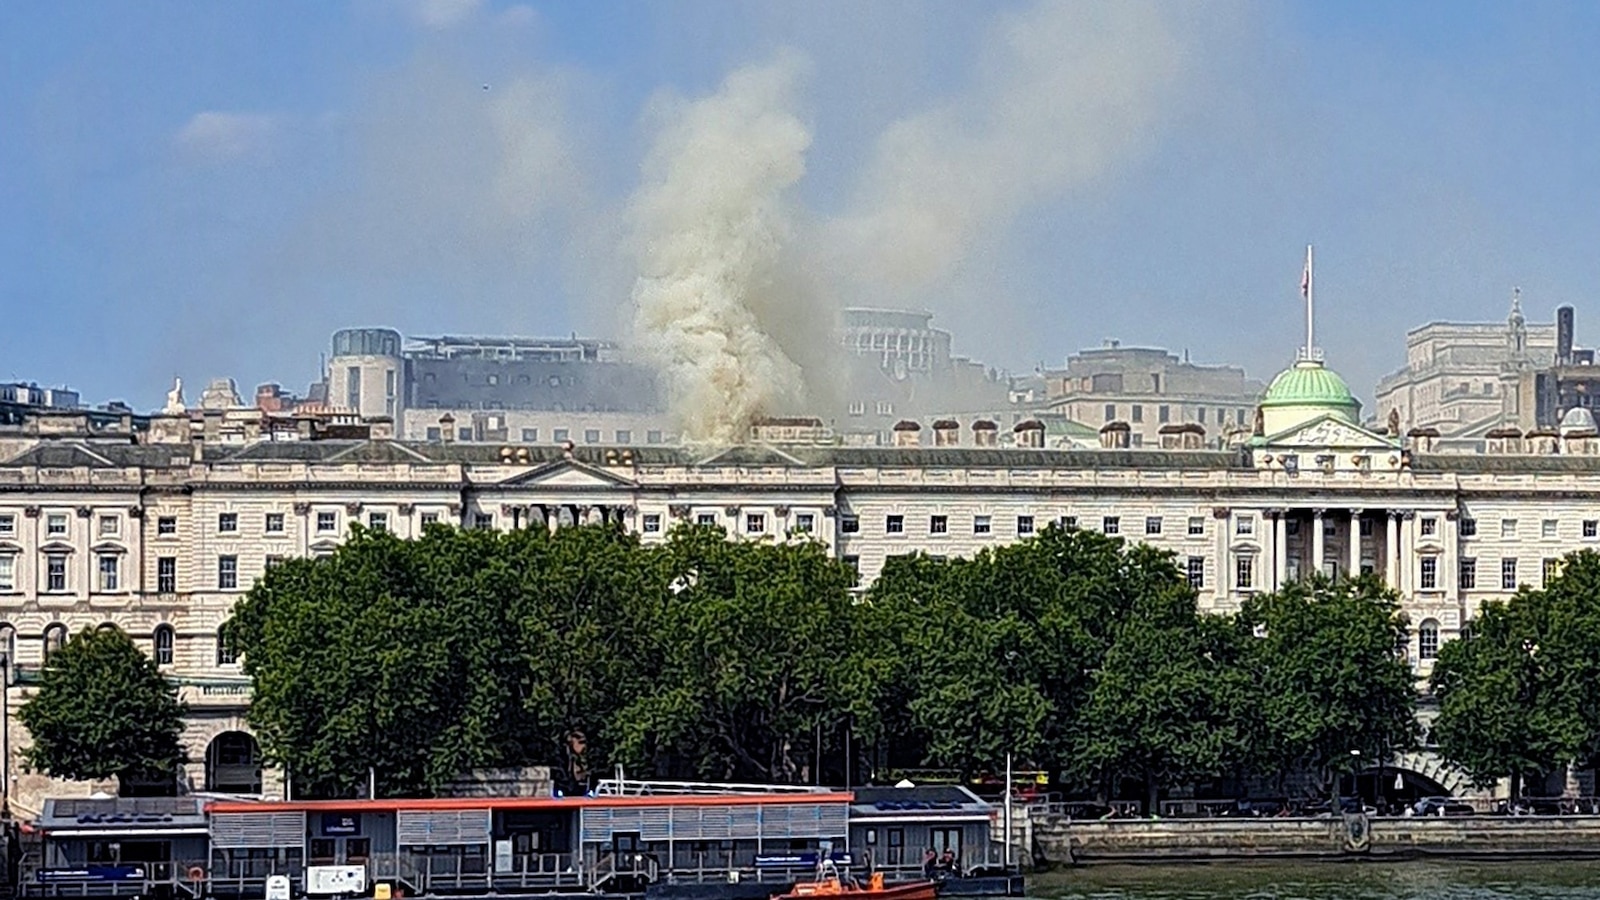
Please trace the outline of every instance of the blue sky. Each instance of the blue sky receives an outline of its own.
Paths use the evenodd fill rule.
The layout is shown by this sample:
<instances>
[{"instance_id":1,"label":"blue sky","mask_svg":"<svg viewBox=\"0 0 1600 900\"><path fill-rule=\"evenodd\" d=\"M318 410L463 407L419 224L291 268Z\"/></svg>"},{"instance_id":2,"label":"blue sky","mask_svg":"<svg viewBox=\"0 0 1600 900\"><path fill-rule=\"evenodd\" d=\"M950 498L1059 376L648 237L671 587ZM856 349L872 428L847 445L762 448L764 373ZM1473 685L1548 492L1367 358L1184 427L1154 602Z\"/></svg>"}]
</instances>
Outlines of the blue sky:
<instances>
[{"instance_id":1,"label":"blue sky","mask_svg":"<svg viewBox=\"0 0 1600 900\"><path fill-rule=\"evenodd\" d=\"M785 58L798 74L789 104L809 130L804 176L789 190L798 242L866 220L900 234L900 213L929 211L952 231L932 244L942 261L909 277L884 274L928 258L862 240L818 267L849 268L828 295L927 306L956 334L957 350L1021 371L1108 338L1187 351L1197 360L1240 363L1263 378L1291 360L1302 330L1297 288L1305 242L1318 245L1319 344L1360 395L1402 361L1405 330L1434 319L1503 319L1516 285L1532 318L1548 320L1557 304L1577 306L1579 342L1599 343L1600 227L1600 5L1590 3L1344 2L1153 4L1131 19L1106 4L843 2L504 3L493 0L242 2L0 3L0 377L76 386L89 398L156 406L175 374L194 387L217 375L304 388L335 327L384 324L409 332L622 333L635 264L626 251L629 203L652 141L682 102L715 92L732 71ZM1008 60L1021 29L1062 28L1061 53L1094 66Z\"/></svg>"}]
</instances>

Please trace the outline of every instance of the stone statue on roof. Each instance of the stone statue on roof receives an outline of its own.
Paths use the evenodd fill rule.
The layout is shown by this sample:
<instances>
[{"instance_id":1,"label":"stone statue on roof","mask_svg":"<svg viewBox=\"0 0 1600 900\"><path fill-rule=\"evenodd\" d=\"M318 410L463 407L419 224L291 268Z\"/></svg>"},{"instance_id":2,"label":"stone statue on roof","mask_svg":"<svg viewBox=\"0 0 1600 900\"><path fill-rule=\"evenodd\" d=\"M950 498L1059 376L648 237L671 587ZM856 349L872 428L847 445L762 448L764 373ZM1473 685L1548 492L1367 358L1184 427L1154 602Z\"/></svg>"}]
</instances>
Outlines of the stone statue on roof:
<instances>
[{"instance_id":1,"label":"stone statue on roof","mask_svg":"<svg viewBox=\"0 0 1600 900\"><path fill-rule=\"evenodd\" d=\"M167 414L183 414L187 411L183 398L181 377L175 377L174 387L167 393L166 403L163 412Z\"/></svg>"}]
</instances>

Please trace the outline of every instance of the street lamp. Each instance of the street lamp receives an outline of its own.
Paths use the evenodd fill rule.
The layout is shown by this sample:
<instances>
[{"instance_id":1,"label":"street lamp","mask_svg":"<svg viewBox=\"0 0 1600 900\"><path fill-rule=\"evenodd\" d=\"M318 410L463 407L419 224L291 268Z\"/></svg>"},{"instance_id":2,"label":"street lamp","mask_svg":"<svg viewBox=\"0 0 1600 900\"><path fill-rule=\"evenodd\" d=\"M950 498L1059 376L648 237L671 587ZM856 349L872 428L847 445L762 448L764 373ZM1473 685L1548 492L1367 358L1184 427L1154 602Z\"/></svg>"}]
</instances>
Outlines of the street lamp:
<instances>
[{"instance_id":1,"label":"street lamp","mask_svg":"<svg viewBox=\"0 0 1600 900\"><path fill-rule=\"evenodd\" d=\"M11 656L9 648L0 651L0 817L9 818L9 790L11 786L11 755L9 711L9 696L13 674Z\"/></svg>"}]
</instances>

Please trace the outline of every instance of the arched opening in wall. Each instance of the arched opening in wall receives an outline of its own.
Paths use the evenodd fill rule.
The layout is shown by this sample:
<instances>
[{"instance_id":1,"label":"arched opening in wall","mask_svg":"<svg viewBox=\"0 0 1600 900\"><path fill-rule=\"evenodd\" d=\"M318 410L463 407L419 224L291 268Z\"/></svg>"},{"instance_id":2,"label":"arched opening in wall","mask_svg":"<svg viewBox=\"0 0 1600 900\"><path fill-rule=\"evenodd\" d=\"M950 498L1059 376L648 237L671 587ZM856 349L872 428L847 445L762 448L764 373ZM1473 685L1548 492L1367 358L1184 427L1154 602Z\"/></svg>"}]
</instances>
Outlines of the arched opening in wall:
<instances>
[{"instance_id":1,"label":"arched opening in wall","mask_svg":"<svg viewBox=\"0 0 1600 900\"><path fill-rule=\"evenodd\" d=\"M153 644L155 660L159 666L168 666L173 664L175 652L175 632L171 626L164 624L157 626L153 633Z\"/></svg>"},{"instance_id":2,"label":"arched opening in wall","mask_svg":"<svg viewBox=\"0 0 1600 900\"><path fill-rule=\"evenodd\" d=\"M0 666L7 670L16 665L17 639L17 633L15 627L9 623L0 623L0 653L4 653L4 658L0 662Z\"/></svg>"},{"instance_id":3,"label":"arched opening in wall","mask_svg":"<svg viewBox=\"0 0 1600 900\"><path fill-rule=\"evenodd\" d=\"M43 657L46 664L54 653L62 649L68 640L68 633L65 625L58 622L47 626L44 630L42 639L43 647Z\"/></svg>"},{"instance_id":4,"label":"arched opening in wall","mask_svg":"<svg viewBox=\"0 0 1600 900\"><path fill-rule=\"evenodd\" d=\"M219 735L207 746L205 776L206 790L221 793L257 794L261 792L262 782L259 745L252 735L237 731L229 731Z\"/></svg>"}]
</instances>

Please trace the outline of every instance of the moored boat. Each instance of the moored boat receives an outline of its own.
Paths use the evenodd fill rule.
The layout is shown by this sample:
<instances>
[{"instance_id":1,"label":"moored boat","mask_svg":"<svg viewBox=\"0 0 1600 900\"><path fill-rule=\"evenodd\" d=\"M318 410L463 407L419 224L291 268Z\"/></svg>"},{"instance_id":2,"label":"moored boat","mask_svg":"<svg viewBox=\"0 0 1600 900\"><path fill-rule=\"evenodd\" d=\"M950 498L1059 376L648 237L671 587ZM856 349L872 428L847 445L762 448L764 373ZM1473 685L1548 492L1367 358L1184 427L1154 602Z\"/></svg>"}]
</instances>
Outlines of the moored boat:
<instances>
[{"instance_id":1,"label":"moored boat","mask_svg":"<svg viewBox=\"0 0 1600 900\"><path fill-rule=\"evenodd\" d=\"M872 873L864 884L853 877L842 875L830 861L820 866L814 881L796 883L788 893L774 894L772 900L804 900L812 898L850 897L865 900L935 900L938 892L937 885L931 881L920 881L886 884L882 872Z\"/></svg>"}]
</instances>

